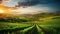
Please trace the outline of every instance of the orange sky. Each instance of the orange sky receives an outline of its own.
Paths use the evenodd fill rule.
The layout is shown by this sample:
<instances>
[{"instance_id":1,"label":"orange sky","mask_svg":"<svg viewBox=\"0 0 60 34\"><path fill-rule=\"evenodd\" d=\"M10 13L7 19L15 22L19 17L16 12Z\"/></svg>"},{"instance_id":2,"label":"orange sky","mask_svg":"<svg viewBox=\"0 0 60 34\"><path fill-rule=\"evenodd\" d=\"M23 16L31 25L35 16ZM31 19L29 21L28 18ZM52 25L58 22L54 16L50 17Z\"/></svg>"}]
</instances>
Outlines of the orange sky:
<instances>
[{"instance_id":1,"label":"orange sky","mask_svg":"<svg viewBox=\"0 0 60 34\"><path fill-rule=\"evenodd\" d=\"M0 12L2 10L4 12L0 13L0 18L6 17L8 14L10 16L11 15L16 12L12 12L7 9L10 9L10 7L7 7L1 4L0 5Z\"/></svg>"},{"instance_id":2,"label":"orange sky","mask_svg":"<svg viewBox=\"0 0 60 34\"><path fill-rule=\"evenodd\" d=\"M1 4L0 5L0 10L1 10L5 11L2 13L7 14L11 14L16 12L12 12L11 10L16 10L14 9L16 8L12 7L13 8L5 6ZM10 10L9 11L9 9L10 9Z\"/></svg>"},{"instance_id":3,"label":"orange sky","mask_svg":"<svg viewBox=\"0 0 60 34\"><path fill-rule=\"evenodd\" d=\"M9 7L3 6L5 5L0 4L0 10L3 10L3 13L7 12L8 8Z\"/></svg>"},{"instance_id":4,"label":"orange sky","mask_svg":"<svg viewBox=\"0 0 60 34\"><path fill-rule=\"evenodd\" d=\"M39 11L32 9L31 8L31 7L26 8L22 8L10 7L5 6L1 4L0 5L0 17L5 17L6 15L10 16L11 14L11 16L15 15L16 17L16 15L25 14L35 14L39 13ZM3 11L3 12L2 13L2 11Z\"/></svg>"}]
</instances>

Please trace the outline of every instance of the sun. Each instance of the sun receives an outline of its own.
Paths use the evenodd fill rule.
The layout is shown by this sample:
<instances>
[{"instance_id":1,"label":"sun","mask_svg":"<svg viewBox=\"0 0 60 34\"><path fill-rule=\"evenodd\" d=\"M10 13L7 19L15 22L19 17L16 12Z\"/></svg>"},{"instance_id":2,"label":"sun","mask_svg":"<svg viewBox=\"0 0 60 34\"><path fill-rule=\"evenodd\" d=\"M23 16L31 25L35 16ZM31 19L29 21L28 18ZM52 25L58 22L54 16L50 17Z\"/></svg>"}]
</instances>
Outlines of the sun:
<instances>
[{"instance_id":1,"label":"sun","mask_svg":"<svg viewBox=\"0 0 60 34\"><path fill-rule=\"evenodd\" d=\"M0 13L4 13L4 10L0 9Z\"/></svg>"}]
</instances>

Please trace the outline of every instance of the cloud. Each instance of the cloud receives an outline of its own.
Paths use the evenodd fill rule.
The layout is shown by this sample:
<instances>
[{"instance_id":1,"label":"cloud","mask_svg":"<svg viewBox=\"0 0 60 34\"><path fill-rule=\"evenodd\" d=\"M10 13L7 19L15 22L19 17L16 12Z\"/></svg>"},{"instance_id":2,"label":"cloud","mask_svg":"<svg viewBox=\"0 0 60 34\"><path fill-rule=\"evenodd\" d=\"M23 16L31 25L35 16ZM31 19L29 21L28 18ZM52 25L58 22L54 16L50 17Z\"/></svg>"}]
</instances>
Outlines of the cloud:
<instances>
[{"instance_id":1,"label":"cloud","mask_svg":"<svg viewBox=\"0 0 60 34\"><path fill-rule=\"evenodd\" d=\"M30 6L38 4L40 2L37 0L27 0L25 1L16 3L19 5L15 5L18 7L23 6Z\"/></svg>"},{"instance_id":2,"label":"cloud","mask_svg":"<svg viewBox=\"0 0 60 34\"><path fill-rule=\"evenodd\" d=\"M0 0L0 5L2 2L2 0Z\"/></svg>"},{"instance_id":3,"label":"cloud","mask_svg":"<svg viewBox=\"0 0 60 34\"><path fill-rule=\"evenodd\" d=\"M18 2L16 6L16 7L25 6L33 6L39 4L47 4L47 2L43 2L39 0L26 0L24 1L25 0Z\"/></svg>"},{"instance_id":4,"label":"cloud","mask_svg":"<svg viewBox=\"0 0 60 34\"><path fill-rule=\"evenodd\" d=\"M2 0L5 1L11 1L9 0Z\"/></svg>"},{"instance_id":5,"label":"cloud","mask_svg":"<svg viewBox=\"0 0 60 34\"><path fill-rule=\"evenodd\" d=\"M0 0L0 4L1 4L6 1L7 2L11 0Z\"/></svg>"},{"instance_id":6,"label":"cloud","mask_svg":"<svg viewBox=\"0 0 60 34\"><path fill-rule=\"evenodd\" d=\"M17 2L17 3L16 7L25 6L33 6L39 4L44 4L55 3L60 3L60 0L24 0Z\"/></svg>"}]
</instances>

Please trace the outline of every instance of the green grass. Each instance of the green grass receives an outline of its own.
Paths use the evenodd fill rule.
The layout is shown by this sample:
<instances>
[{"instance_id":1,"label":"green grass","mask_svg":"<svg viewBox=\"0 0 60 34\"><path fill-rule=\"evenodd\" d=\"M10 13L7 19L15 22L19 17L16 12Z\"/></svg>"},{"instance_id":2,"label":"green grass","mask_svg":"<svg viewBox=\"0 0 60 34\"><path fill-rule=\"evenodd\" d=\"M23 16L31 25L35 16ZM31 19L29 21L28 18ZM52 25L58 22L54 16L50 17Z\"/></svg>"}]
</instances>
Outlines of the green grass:
<instances>
[{"instance_id":1,"label":"green grass","mask_svg":"<svg viewBox=\"0 0 60 34\"><path fill-rule=\"evenodd\" d=\"M0 30L10 29L21 28L31 26L33 24L28 24L16 23L0 23Z\"/></svg>"},{"instance_id":2,"label":"green grass","mask_svg":"<svg viewBox=\"0 0 60 34\"><path fill-rule=\"evenodd\" d=\"M17 23L8 23L10 22L6 23L0 22L0 31L1 31L0 33L2 34L1 32L4 32L5 33L7 31L11 33L13 32L14 33L12 34L16 33L19 34L17 33L22 34L35 34L33 33L40 34L60 34L60 16L51 16L52 18L43 19L42 21L40 20L36 22L35 21L29 22ZM13 30L14 30L15 31L13 31Z\"/></svg>"}]
</instances>

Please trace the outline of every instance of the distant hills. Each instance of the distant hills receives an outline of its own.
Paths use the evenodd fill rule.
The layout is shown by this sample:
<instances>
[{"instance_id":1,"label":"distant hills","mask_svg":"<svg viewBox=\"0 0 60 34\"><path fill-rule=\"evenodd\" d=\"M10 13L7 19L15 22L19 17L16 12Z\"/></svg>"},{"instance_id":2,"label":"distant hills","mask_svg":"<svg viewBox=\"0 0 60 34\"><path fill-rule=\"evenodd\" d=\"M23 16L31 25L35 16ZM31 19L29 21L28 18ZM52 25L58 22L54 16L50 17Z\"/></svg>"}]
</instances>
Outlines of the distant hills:
<instances>
[{"instance_id":1,"label":"distant hills","mask_svg":"<svg viewBox=\"0 0 60 34\"><path fill-rule=\"evenodd\" d=\"M24 14L17 16L13 15L15 16L11 15L6 15L0 14L0 22L27 22L31 21L29 22L34 21L38 21L38 19L43 18L49 17L52 16L60 16L60 11L55 12L57 13L45 13L33 14L34 15L30 14ZM3 15L3 19L2 17Z\"/></svg>"},{"instance_id":2,"label":"distant hills","mask_svg":"<svg viewBox=\"0 0 60 34\"><path fill-rule=\"evenodd\" d=\"M43 16L41 17L46 16L60 16L60 11L55 11L57 12L53 12L47 13L49 12L44 12L36 14L18 14L20 15L16 14L15 15L13 14L0 14L0 18L5 18L16 17L24 17L35 16Z\"/></svg>"}]
</instances>

